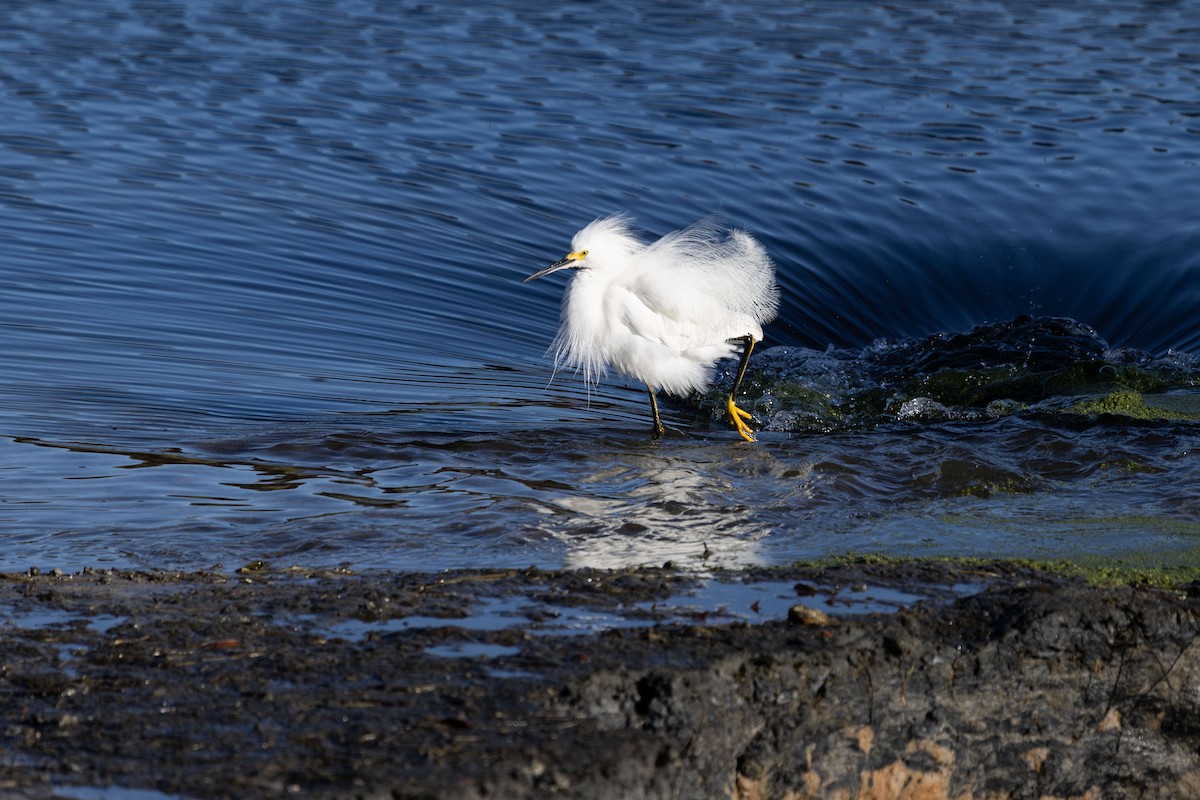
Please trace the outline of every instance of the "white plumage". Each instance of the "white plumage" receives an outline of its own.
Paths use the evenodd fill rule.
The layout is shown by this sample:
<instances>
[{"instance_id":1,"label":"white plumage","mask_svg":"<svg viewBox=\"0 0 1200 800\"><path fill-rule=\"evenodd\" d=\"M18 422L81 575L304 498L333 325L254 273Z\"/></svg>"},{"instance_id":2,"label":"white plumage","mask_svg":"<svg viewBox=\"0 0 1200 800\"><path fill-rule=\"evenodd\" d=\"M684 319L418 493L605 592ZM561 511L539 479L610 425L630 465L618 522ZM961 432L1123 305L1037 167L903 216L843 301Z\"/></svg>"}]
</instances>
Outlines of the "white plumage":
<instances>
[{"instance_id":1,"label":"white plumage","mask_svg":"<svg viewBox=\"0 0 1200 800\"><path fill-rule=\"evenodd\" d=\"M762 246L750 234L737 230L725 231L710 219L646 244L631 231L629 216L621 214L593 221L574 236L569 256L528 277L527 282L564 268L578 269L564 294L560 328L553 344L556 369L566 367L581 371L588 382L596 382L608 368L646 383L652 403L656 436L663 432L654 395L657 388L678 396L707 389L713 380L714 363L743 349L742 363L727 405L731 421L745 439L754 441L744 421L750 417L733 402L754 343L763 339L763 324L775 318L779 300L772 263Z\"/></svg>"}]
</instances>

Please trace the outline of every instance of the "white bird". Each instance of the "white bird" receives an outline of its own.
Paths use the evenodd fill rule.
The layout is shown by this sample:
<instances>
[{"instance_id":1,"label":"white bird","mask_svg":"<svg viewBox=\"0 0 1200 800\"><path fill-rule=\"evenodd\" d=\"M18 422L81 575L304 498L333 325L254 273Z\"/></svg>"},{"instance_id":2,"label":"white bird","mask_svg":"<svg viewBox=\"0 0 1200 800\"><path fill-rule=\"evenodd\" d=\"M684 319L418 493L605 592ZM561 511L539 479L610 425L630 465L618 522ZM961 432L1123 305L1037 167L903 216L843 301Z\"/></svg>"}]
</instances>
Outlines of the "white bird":
<instances>
[{"instance_id":1,"label":"white bird","mask_svg":"<svg viewBox=\"0 0 1200 800\"><path fill-rule=\"evenodd\" d=\"M563 297L560 328L552 345L556 370L565 366L581 372L589 383L597 382L609 366L622 375L638 379L647 385L653 414L653 437L664 434L655 394L660 389L677 396L707 390L714 377L714 363L741 350L741 359L726 408L730 422L745 441L755 441L748 423L753 417L734 402L754 346L763 336L763 324L775 319L779 301L773 264L761 244L743 230L725 230L709 219L646 244L632 232L628 215L620 214L593 221L574 236L568 256L527 277L525 283L563 269L577 269Z\"/></svg>"}]
</instances>

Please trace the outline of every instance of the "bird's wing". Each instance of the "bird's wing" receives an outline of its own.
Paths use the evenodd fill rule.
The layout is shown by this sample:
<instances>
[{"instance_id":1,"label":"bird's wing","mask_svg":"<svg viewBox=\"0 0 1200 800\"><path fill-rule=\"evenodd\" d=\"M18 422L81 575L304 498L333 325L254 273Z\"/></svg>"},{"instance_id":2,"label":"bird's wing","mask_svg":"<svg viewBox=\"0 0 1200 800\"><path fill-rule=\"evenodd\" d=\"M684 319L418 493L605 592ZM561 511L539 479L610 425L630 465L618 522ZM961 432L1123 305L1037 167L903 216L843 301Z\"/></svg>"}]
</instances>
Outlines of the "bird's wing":
<instances>
[{"instance_id":1,"label":"bird's wing","mask_svg":"<svg viewBox=\"0 0 1200 800\"><path fill-rule=\"evenodd\" d=\"M760 329L747 315L731 311L723 306L719 299L687 285L672 281L670 274L652 273L642 275L628 285L613 285L607 296L609 318L615 320L632 334L666 346L678 352L701 346L718 344L728 339L742 336Z\"/></svg>"},{"instance_id":2,"label":"bird's wing","mask_svg":"<svg viewBox=\"0 0 1200 800\"><path fill-rule=\"evenodd\" d=\"M685 298L690 308L707 301L727 314L749 315L758 323L770 322L777 312L779 297L774 277L774 267L762 244L741 230L729 230L724 236L714 220L705 220L691 227L666 236L651 245L641 254L640 259L651 266L638 275L640 280L662 290L677 303Z\"/></svg>"}]
</instances>

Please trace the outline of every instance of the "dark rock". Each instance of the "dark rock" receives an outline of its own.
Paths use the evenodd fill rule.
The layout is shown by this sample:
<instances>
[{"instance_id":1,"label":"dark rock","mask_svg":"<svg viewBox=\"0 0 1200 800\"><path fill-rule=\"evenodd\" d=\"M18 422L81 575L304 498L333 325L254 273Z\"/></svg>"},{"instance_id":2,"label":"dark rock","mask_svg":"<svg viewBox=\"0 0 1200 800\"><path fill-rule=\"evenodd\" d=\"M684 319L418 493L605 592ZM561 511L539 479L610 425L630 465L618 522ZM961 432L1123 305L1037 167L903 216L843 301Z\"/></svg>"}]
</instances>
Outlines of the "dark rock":
<instances>
[{"instance_id":1,"label":"dark rock","mask_svg":"<svg viewBox=\"0 0 1200 800\"><path fill-rule=\"evenodd\" d=\"M687 577L655 570L602 573L507 572L352 576L334 573L280 574L263 567L249 584L212 573L82 573L69 580L24 575L10 580L0 610L10 620L43 608L111 622L0 630L0 744L6 753L0 781L9 797L49 797L54 786L118 786L200 797L619 798L885 798L1036 797L1171 798L1200 796L1200 602L1185 592L1095 588L1005 567L959 575L953 566L897 565L778 571L766 577L808 585L919 586L930 600L892 615L834 614L831 624L656 624L584 635L530 635L521 629L473 630L458 624L483 598L510 597L621 614L682 587ZM446 617L446 626L353 630L415 614ZM946 587L971 583L981 591L959 600ZM372 623L361 622L363 598L373 598ZM433 654L458 647L465 658Z\"/></svg>"}]
</instances>

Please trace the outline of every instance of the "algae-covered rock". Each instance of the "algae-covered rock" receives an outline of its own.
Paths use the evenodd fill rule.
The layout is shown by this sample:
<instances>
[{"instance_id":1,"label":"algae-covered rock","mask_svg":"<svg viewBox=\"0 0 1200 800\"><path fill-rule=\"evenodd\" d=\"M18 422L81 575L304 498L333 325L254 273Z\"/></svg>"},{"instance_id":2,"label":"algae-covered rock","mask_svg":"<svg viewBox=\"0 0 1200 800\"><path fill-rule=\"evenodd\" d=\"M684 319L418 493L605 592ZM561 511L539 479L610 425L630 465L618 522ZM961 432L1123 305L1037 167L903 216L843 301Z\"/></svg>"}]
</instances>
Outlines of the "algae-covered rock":
<instances>
[{"instance_id":1,"label":"algae-covered rock","mask_svg":"<svg viewBox=\"0 0 1200 800\"><path fill-rule=\"evenodd\" d=\"M1080 401L1071 406L1070 411L1077 414L1088 415L1117 415L1139 419L1174 420L1200 420L1200 396L1184 394L1145 395L1131 388L1122 387L1104 396Z\"/></svg>"},{"instance_id":2,"label":"algae-covered rock","mask_svg":"<svg viewBox=\"0 0 1200 800\"><path fill-rule=\"evenodd\" d=\"M754 409L766 429L781 431L828 431L861 428L898 420L909 423L932 424L944 421L985 421L1015 414L1033 413L1041 416L1114 415L1140 419L1175 420L1200 419L1200 401L1191 390L1200 385L1200 359L1175 352L1159 357L1127 348L1112 350L1093 328L1071 319L1022 317L1006 322L980 326L964 334L936 334L920 340L879 341L862 351L828 349L824 352L788 347L768 348L752 366L743 390L753 402L756 391L763 397ZM723 412L721 398L714 394L714 414Z\"/></svg>"}]
</instances>

